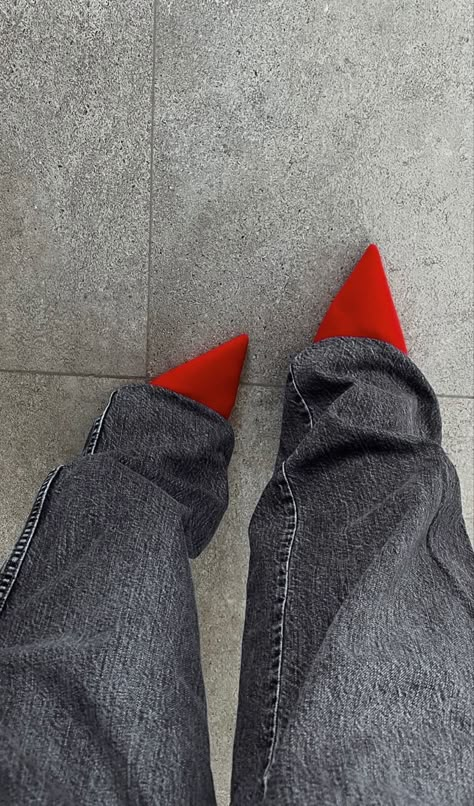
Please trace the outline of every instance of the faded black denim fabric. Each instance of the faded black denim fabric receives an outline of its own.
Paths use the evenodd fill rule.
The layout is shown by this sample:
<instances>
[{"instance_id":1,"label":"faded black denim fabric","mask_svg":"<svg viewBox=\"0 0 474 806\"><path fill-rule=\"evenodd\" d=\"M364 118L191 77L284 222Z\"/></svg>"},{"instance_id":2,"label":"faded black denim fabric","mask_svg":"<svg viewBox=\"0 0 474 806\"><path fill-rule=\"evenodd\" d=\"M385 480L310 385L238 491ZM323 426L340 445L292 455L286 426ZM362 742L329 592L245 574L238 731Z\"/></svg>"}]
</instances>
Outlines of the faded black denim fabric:
<instances>
[{"instance_id":1,"label":"faded black denim fabric","mask_svg":"<svg viewBox=\"0 0 474 806\"><path fill-rule=\"evenodd\" d=\"M272 478L259 503L250 527L251 557L232 791L232 805L314 806L340 804L371 806L467 806L473 800L472 658L474 557L463 524L457 475L440 446L441 424L435 395L409 358L388 345L365 339L332 339L308 348L292 362L286 392L280 450ZM38 496L30 518L0 579L0 804L214 806L196 612L188 557L197 556L212 536L227 505L227 468L233 445L232 429L220 415L166 390L140 385L119 389L92 430L82 457L50 474Z\"/></svg>"},{"instance_id":2,"label":"faded black denim fabric","mask_svg":"<svg viewBox=\"0 0 474 806\"><path fill-rule=\"evenodd\" d=\"M215 530L227 505L227 467L233 448L233 433L227 422L214 412L165 390L143 385L120 388L92 430L84 455L58 471L43 502L41 516L0 618L0 803L4 806L33 804L105 806L111 804L194 804L214 804L205 701L199 653L198 629L189 558L198 554ZM12 575L7 563L3 579Z\"/></svg>"},{"instance_id":3,"label":"faded black denim fabric","mask_svg":"<svg viewBox=\"0 0 474 806\"><path fill-rule=\"evenodd\" d=\"M455 806L471 804L474 800L472 698L474 558L462 517L459 486L455 470L441 448L441 420L435 395L415 365L398 350L381 342L358 339L332 339L310 347L292 362L287 385L280 449L274 475L260 501L250 526L251 556L233 780L233 803L303 806L343 804L370 806Z\"/></svg>"}]
</instances>

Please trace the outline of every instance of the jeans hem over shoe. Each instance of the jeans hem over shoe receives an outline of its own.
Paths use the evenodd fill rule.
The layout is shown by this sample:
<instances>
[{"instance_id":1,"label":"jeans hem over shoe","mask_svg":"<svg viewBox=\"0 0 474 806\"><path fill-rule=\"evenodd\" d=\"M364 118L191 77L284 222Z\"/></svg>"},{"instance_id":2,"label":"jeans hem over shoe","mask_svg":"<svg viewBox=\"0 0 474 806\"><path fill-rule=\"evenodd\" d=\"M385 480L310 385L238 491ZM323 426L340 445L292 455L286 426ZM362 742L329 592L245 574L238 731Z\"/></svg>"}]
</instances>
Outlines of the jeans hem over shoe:
<instances>
[{"instance_id":1,"label":"jeans hem over shoe","mask_svg":"<svg viewBox=\"0 0 474 806\"><path fill-rule=\"evenodd\" d=\"M441 446L441 422L435 394L411 360L390 345L368 339L340 338L314 344L292 361L286 390L279 452L272 478L263 493L250 524L250 560L232 788L232 806L469 806L474 785L469 750L474 736L467 709L471 686L470 651L473 634L472 587L474 556L463 524L458 479ZM190 564L211 539L227 506L227 469L233 446L232 428L220 415L175 393L143 384L119 388L93 426L82 455L48 475L0 581L4 596L0 627L0 792L10 806L126 806L215 806L197 618Z\"/></svg>"},{"instance_id":2,"label":"jeans hem over shoe","mask_svg":"<svg viewBox=\"0 0 474 806\"><path fill-rule=\"evenodd\" d=\"M472 634L472 597L469 589L474 557L462 519L458 484L454 469L441 448L441 420L434 392L411 360L393 346L369 339L337 338L310 346L293 360L288 377L279 454L273 476L259 503L250 526L251 551L232 791L232 806L267 804L282 806L333 804L467 804L471 786L461 778L462 745L469 740L462 708L447 686L437 693L438 675L451 675L462 692L469 677L465 647L467 634ZM443 642L452 611L458 613L451 658L441 672L437 642ZM417 714L419 685L433 686L433 696L424 700L425 718L410 726L410 698ZM394 707L405 733L405 743L388 720L391 706L381 692L394 686L397 693ZM380 713L362 718L357 714L357 698L367 698ZM447 725L436 725L438 697L447 698ZM442 787L437 783L437 763L446 780ZM361 667L355 662L353 645L363 656ZM433 669L431 676L422 669L430 657ZM438 615L425 612L432 599ZM403 652L395 650L405 632ZM397 665L406 653L406 667ZM390 767L379 766L385 757Z\"/></svg>"},{"instance_id":3,"label":"jeans hem over shoe","mask_svg":"<svg viewBox=\"0 0 474 806\"><path fill-rule=\"evenodd\" d=\"M198 555L211 538L227 506L227 468L233 449L233 429L218 413L168 390L144 384L122 387L113 394L103 414L94 423L81 456L49 475L40 492L30 519L4 572L11 582L0 620L0 799L11 806L37 804L94 806L124 804L184 804L213 806L215 798L210 766L206 705L199 653L199 634L189 559ZM10 573L19 552L14 580Z\"/></svg>"}]
</instances>

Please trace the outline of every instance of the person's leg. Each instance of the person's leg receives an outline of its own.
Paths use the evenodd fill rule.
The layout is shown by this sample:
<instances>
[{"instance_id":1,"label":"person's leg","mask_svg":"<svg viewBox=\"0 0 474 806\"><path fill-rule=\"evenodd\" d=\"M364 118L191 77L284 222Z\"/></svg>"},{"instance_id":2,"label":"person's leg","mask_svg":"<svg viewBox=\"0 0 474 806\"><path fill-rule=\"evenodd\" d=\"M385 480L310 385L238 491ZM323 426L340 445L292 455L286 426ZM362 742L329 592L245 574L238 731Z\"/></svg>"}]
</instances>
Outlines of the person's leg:
<instances>
[{"instance_id":1,"label":"person's leg","mask_svg":"<svg viewBox=\"0 0 474 806\"><path fill-rule=\"evenodd\" d=\"M333 338L312 346L292 362L286 391L280 451L273 476L260 501L250 527L251 557L232 788L233 806L268 804L307 806L327 804L465 806L471 802L473 788L471 716L474 558L463 523L457 474L442 449L440 415L435 395L411 360L388 343L362 338Z\"/></svg>"},{"instance_id":2,"label":"person's leg","mask_svg":"<svg viewBox=\"0 0 474 806\"><path fill-rule=\"evenodd\" d=\"M34 804L175 806L214 804L205 701L200 663L198 629L188 556L196 556L212 536L227 505L227 467L233 447L232 429L222 417L204 406L166 390L138 384L118 390L92 431L83 455L55 472L40 492L30 519L12 555L0 575L0 802L12 806Z\"/></svg>"}]
</instances>

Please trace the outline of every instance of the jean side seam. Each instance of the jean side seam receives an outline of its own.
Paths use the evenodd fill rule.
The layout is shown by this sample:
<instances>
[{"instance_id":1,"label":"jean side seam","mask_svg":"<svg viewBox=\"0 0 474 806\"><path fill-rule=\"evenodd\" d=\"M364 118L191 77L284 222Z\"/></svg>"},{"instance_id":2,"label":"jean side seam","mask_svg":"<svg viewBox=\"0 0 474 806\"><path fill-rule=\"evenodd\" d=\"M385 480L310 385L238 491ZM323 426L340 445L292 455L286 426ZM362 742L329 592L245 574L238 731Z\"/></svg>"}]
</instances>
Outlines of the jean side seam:
<instances>
[{"instance_id":1,"label":"jean side seam","mask_svg":"<svg viewBox=\"0 0 474 806\"><path fill-rule=\"evenodd\" d=\"M50 472L40 488L35 499L30 515L22 532L16 543L10 556L3 567L0 573L0 614L3 609L16 581L22 565L39 524L46 499L53 483L58 475L63 466L61 465Z\"/></svg>"},{"instance_id":2,"label":"jean side seam","mask_svg":"<svg viewBox=\"0 0 474 806\"><path fill-rule=\"evenodd\" d=\"M291 501L292 513L288 540L281 546L279 575L283 575L283 590L281 604L279 612L276 673L276 680L273 711L270 733L270 743L268 759L263 774L263 789L265 798L269 776L274 759L278 734L278 725L280 701L285 635L286 614L288 599L290 566L298 528L298 511L295 496L287 474L286 461L283 461L281 468L284 482ZM290 367L290 379L297 395L304 407L309 419L310 430L313 426L313 419L309 408L303 396L296 383L292 367Z\"/></svg>"},{"instance_id":3,"label":"jean side seam","mask_svg":"<svg viewBox=\"0 0 474 806\"><path fill-rule=\"evenodd\" d=\"M279 610L277 647L276 658L276 675L273 711L270 734L270 745L268 758L263 777L264 797L266 793L270 771L274 760L278 730L278 721L281 690L282 671L285 634L286 607L288 599L289 569L293 546L295 541L298 522L296 503L286 470L286 463L282 463L282 470L283 478L292 503L292 511L291 528L288 541L281 547L280 573L283 578L283 588L281 604Z\"/></svg>"},{"instance_id":4,"label":"jean side seam","mask_svg":"<svg viewBox=\"0 0 474 806\"><path fill-rule=\"evenodd\" d=\"M114 390L110 396L109 400L103 412L96 420L92 428L85 446L83 452L86 455L93 455L96 451L97 447L102 431L106 415L108 413L117 390Z\"/></svg>"},{"instance_id":5,"label":"jean side seam","mask_svg":"<svg viewBox=\"0 0 474 806\"><path fill-rule=\"evenodd\" d=\"M296 393L300 400L307 414L309 421L310 429L312 429L314 424L312 415L311 411L304 398L296 382L295 376L294 375L293 368L290 364L290 378Z\"/></svg>"},{"instance_id":6,"label":"jean side seam","mask_svg":"<svg viewBox=\"0 0 474 806\"><path fill-rule=\"evenodd\" d=\"M45 501L52 484L63 466L61 465L54 470L50 472L41 487L35 499L30 515L22 532L15 545L9 558L0 570L0 615L12 590L40 521ZM102 432L105 419L117 390L115 390L111 395L107 405L102 413L96 420L89 435L83 454L90 455L95 453Z\"/></svg>"}]
</instances>

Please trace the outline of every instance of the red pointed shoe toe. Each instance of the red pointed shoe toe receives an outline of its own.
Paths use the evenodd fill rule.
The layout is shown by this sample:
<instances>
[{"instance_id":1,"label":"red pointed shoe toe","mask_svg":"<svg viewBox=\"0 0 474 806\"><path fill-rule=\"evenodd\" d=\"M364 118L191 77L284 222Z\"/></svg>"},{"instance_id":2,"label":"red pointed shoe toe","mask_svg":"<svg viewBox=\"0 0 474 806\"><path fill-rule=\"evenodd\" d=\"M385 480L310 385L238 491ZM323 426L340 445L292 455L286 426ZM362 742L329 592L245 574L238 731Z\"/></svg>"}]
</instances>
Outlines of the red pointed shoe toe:
<instances>
[{"instance_id":1,"label":"red pointed shoe toe","mask_svg":"<svg viewBox=\"0 0 474 806\"><path fill-rule=\"evenodd\" d=\"M368 248L331 304L317 332L314 341L340 336L370 338L380 340L391 344L406 354L407 349L403 333L378 248L372 244Z\"/></svg>"},{"instance_id":2,"label":"red pointed shoe toe","mask_svg":"<svg viewBox=\"0 0 474 806\"><path fill-rule=\"evenodd\" d=\"M245 333L151 380L152 385L168 389L201 403L228 418L233 408L237 393L241 374L248 346L248 337Z\"/></svg>"}]
</instances>

